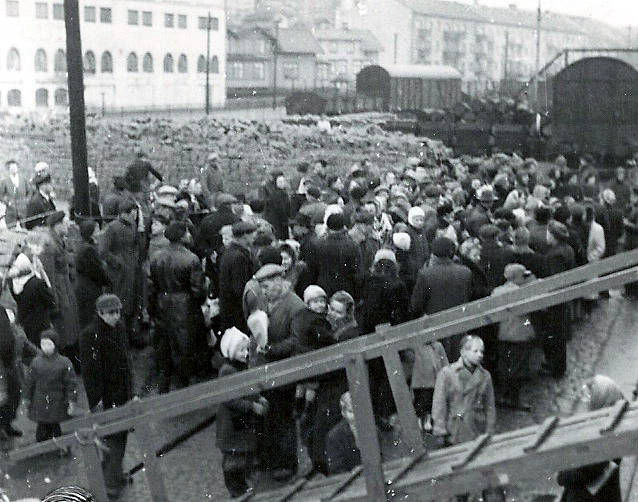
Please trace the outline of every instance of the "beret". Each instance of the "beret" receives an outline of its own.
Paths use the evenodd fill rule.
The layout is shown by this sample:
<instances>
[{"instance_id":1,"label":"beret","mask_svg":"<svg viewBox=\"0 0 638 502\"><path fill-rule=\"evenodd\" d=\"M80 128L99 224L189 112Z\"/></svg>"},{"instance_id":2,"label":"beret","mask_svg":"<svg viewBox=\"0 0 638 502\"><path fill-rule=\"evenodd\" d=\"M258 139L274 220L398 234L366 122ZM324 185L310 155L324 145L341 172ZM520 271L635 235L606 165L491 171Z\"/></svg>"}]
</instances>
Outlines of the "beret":
<instances>
[{"instance_id":1,"label":"beret","mask_svg":"<svg viewBox=\"0 0 638 502\"><path fill-rule=\"evenodd\" d=\"M279 276L284 276L285 270L281 265L273 264L265 264L254 274L253 278L258 281L260 281L274 277Z\"/></svg>"},{"instance_id":2,"label":"beret","mask_svg":"<svg viewBox=\"0 0 638 502\"><path fill-rule=\"evenodd\" d=\"M244 221L239 221L232 224L232 233L234 237L240 237L247 234L251 233L257 230L257 226L252 223Z\"/></svg>"},{"instance_id":3,"label":"beret","mask_svg":"<svg viewBox=\"0 0 638 502\"><path fill-rule=\"evenodd\" d=\"M95 305L96 305L96 310L100 311L105 310L120 309L122 308L122 304L118 296L114 294L103 294L97 298Z\"/></svg>"}]
</instances>

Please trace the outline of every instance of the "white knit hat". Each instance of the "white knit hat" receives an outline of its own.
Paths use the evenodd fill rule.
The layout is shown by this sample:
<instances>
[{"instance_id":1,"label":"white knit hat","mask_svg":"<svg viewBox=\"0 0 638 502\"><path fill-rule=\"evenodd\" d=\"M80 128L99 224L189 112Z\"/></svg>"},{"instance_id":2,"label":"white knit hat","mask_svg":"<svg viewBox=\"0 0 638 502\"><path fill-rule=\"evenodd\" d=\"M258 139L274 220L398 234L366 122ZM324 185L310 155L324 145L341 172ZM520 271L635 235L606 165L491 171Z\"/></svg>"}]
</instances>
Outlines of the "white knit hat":
<instances>
[{"instance_id":1,"label":"white knit hat","mask_svg":"<svg viewBox=\"0 0 638 502\"><path fill-rule=\"evenodd\" d=\"M377 251L374 256L373 265L383 259L391 261L397 264L395 253L391 249L383 248Z\"/></svg>"},{"instance_id":2,"label":"white knit hat","mask_svg":"<svg viewBox=\"0 0 638 502\"><path fill-rule=\"evenodd\" d=\"M248 345L250 341L249 337L235 327L233 327L226 330L220 342L220 349L223 356L231 360L235 359L238 351L244 343Z\"/></svg>"},{"instance_id":3,"label":"white knit hat","mask_svg":"<svg viewBox=\"0 0 638 502\"><path fill-rule=\"evenodd\" d=\"M310 285L304 289L303 297L304 303L308 304L311 300L322 297L328 297L324 289L317 285Z\"/></svg>"},{"instance_id":4,"label":"white knit hat","mask_svg":"<svg viewBox=\"0 0 638 502\"><path fill-rule=\"evenodd\" d=\"M395 246L399 249L406 251L409 251L411 244L411 239L409 234L405 232L398 232L394 233L392 237L394 246Z\"/></svg>"},{"instance_id":5,"label":"white knit hat","mask_svg":"<svg viewBox=\"0 0 638 502\"><path fill-rule=\"evenodd\" d=\"M412 207L411 207L408 213L408 223L413 226L414 226L414 219L418 216L425 218L425 214L424 210L420 207L416 206Z\"/></svg>"}]
</instances>

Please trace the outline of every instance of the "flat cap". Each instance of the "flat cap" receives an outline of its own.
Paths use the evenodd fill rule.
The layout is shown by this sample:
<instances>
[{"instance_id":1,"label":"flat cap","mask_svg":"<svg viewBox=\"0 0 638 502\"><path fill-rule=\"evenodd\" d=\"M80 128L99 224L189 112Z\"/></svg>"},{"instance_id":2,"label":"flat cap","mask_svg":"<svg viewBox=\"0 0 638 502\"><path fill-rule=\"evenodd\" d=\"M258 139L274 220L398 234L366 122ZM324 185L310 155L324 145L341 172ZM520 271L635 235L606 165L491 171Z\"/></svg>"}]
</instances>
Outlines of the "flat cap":
<instances>
[{"instance_id":1,"label":"flat cap","mask_svg":"<svg viewBox=\"0 0 638 502\"><path fill-rule=\"evenodd\" d=\"M232 231L233 237L240 237L247 234L251 233L257 230L257 226L252 223L244 221L239 221L232 224Z\"/></svg>"},{"instance_id":2,"label":"flat cap","mask_svg":"<svg viewBox=\"0 0 638 502\"><path fill-rule=\"evenodd\" d=\"M273 264L265 264L254 274L253 278L258 281L260 281L279 276L284 276L285 270L281 265Z\"/></svg>"},{"instance_id":3,"label":"flat cap","mask_svg":"<svg viewBox=\"0 0 638 502\"><path fill-rule=\"evenodd\" d=\"M222 194L218 194L215 200L217 206L220 207L218 206L233 204L237 202L237 198L234 196L230 194L224 193L220 193Z\"/></svg>"}]
</instances>

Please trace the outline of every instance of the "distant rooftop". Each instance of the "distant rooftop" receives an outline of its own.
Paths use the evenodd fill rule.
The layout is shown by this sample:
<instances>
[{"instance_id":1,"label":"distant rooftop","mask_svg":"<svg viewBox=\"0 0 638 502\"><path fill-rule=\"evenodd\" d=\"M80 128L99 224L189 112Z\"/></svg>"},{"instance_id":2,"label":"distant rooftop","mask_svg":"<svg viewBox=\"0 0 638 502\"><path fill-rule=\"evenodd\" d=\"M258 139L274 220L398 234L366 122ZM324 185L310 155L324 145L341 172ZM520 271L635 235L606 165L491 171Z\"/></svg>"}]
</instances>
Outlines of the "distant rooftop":
<instances>
[{"instance_id":1,"label":"distant rooftop","mask_svg":"<svg viewBox=\"0 0 638 502\"><path fill-rule=\"evenodd\" d=\"M381 50L381 45L377 38L373 34L370 30L356 29L343 29L329 28L331 29L315 30L314 34L317 40L323 40L356 41L361 41L363 51L377 52Z\"/></svg>"}]
</instances>

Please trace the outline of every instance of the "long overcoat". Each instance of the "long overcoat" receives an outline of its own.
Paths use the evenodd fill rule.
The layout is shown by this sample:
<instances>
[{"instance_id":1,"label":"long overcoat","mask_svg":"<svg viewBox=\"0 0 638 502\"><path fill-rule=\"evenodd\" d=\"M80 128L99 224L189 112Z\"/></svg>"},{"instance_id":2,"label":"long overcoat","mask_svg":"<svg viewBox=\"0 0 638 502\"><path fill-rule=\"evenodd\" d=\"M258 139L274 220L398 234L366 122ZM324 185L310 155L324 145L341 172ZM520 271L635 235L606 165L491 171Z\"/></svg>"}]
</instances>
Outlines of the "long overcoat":
<instances>
[{"instance_id":1,"label":"long overcoat","mask_svg":"<svg viewBox=\"0 0 638 502\"><path fill-rule=\"evenodd\" d=\"M76 275L75 288L76 298L83 299L78 304L79 321L81 328L87 326L93 318L95 311L95 301L102 293L105 287L110 286L110 279L106 271L104 264L100 258L98 252L95 242L91 240L81 243L76 251L75 260L75 267Z\"/></svg>"},{"instance_id":2,"label":"long overcoat","mask_svg":"<svg viewBox=\"0 0 638 502\"><path fill-rule=\"evenodd\" d=\"M29 341L38 346L40 341L40 334L52 325L51 319L58 315L56 301L52 290L47 285L45 281L35 276L28 280L23 289L19 294L15 293L10 280L9 282L11 292L16 302L17 308L17 320L24 330Z\"/></svg>"}]
</instances>

